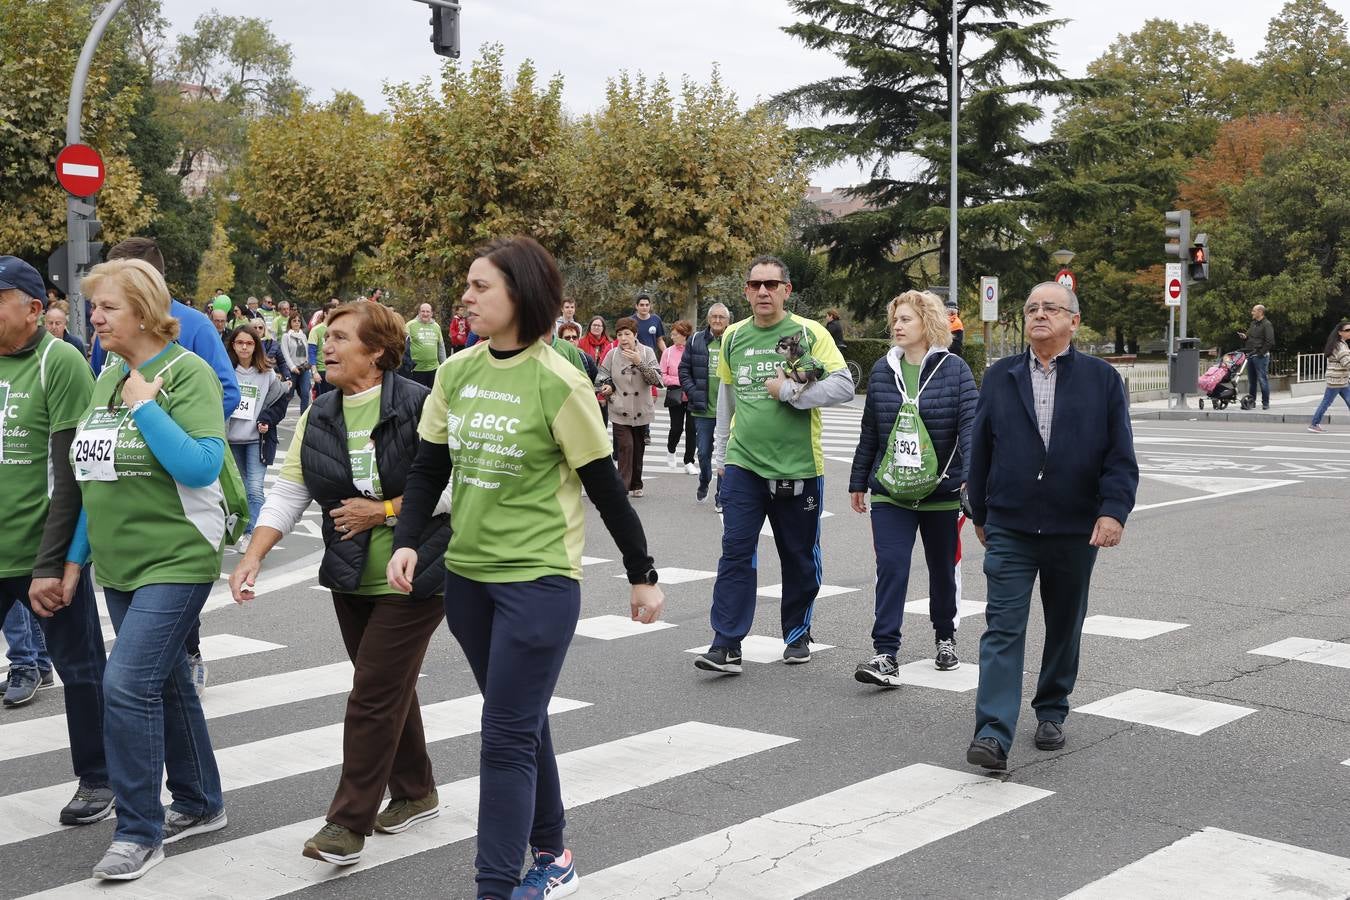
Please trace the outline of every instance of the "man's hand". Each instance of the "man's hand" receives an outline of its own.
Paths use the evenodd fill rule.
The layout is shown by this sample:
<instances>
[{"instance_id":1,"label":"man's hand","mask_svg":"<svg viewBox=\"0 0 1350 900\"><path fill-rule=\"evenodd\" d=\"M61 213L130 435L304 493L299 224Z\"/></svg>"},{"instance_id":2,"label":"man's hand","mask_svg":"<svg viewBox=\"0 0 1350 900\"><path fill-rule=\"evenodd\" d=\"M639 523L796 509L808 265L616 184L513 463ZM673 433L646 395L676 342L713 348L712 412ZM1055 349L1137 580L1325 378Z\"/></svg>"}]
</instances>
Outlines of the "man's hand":
<instances>
[{"instance_id":1,"label":"man's hand","mask_svg":"<svg viewBox=\"0 0 1350 900\"><path fill-rule=\"evenodd\" d=\"M851 508L856 512L860 514L866 514L868 511L866 492L850 492L850 498Z\"/></svg>"},{"instance_id":2,"label":"man's hand","mask_svg":"<svg viewBox=\"0 0 1350 900\"><path fill-rule=\"evenodd\" d=\"M659 586L642 584L632 586L630 601L630 615L632 620L645 624L651 624L659 619L664 609L664 596Z\"/></svg>"},{"instance_id":3,"label":"man's hand","mask_svg":"<svg viewBox=\"0 0 1350 900\"><path fill-rule=\"evenodd\" d=\"M1240 339L1246 340L1247 336L1248 336L1246 332L1242 331L1237 331L1236 333Z\"/></svg>"},{"instance_id":4,"label":"man's hand","mask_svg":"<svg viewBox=\"0 0 1350 900\"><path fill-rule=\"evenodd\" d=\"M254 586L261 567L261 561L246 553L244 557L235 567L229 579L229 583L234 601L241 605L255 598Z\"/></svg>"},{"instance_id":5,"label":"man's hand","mask_svg":"<svg viewBox=\"0 0 1350 900\"><path fill-rule=\"evenodd\" d=\"M766 390L772 397L781 401L784 399L781 394L783 387L789 381L785 376L781 367L775 367L775 376L767 380L764 384Z\"/></svg>"},{"instance_id":6,"label":"man's hand","mask_svg":"<svg viewBox=\"0 0 1350 900\"><path fill-rule=\"evenodd\" d=\"M360 533L371 529L384 523L386 519L384 505L382 501L365 498L347 498L329 513L336 529L342 536L341 540L348 540Z\"/></svg>"},{"instance_id":7,"label":"man's hand","mask_svg":"<svg viewBox=\"0 0 1350 900\"><path fill-rule=\"evenodd\" d=\"M974 526L975 535L983 547L987 548L987 544L985 531L982 526Z\"/></svg>"},{"instance_id":8,"label":"man's hand","mask_svg":"<svg viewBox=\"0 0 1350 900\"><path fill-rule=\"evenodd\" d=\"M1107 516L1101 516L1096 521L1090 540L1090 545L1102 548L1116 547L1121 542L1124 526L1114 518Z\"/></svg>"},{"instance_id":9,"label":"man's hand","mask_svg":"<svg viewBox=\"0 0 1350 900\"><path fill-rule=\"evenodd\" d=\"M164 382L162 377L156 377L153 382L148 382L138 369L132 369L122 389L122 400L129 407L143 400L155 400Z\"/></svg>"},{"instance_id":10,"label":"man's hand","mask_svg":"<svg viewBox=\"0 0 1350 900\"><path fill-rule=\"evenodd\" d=\"M65 606L63 602L62 579L54 577L44 577L42 578L33 578L30 583L29 598L30 605L36 615L48 618Z\"/></svg>"}]
</instances>

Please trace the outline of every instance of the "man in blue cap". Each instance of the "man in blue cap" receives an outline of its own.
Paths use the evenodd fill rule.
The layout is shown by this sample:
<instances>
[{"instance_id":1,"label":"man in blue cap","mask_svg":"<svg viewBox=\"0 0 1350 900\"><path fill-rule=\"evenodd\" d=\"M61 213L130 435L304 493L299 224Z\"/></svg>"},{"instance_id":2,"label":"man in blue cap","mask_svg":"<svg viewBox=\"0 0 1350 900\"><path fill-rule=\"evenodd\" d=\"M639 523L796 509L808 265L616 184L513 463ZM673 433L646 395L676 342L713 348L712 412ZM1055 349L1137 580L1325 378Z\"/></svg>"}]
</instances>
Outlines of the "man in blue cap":
<instances>
[{"instance_id":1,"label":"man in blue cap","mask_svg":"<svg viewBox=\"0 0 1350 900\"><path fill-rule=\"evenodd\" d=\"M89 406L94 380L88 365L76 349L38 326L46 287L35 269L13 256L0 256L0 494L7 502L6 540L0 542L0 619L17 603L28 603L40 619L53 665L63 680L71 757L80 787L60 814L60 822L68 826L99 821L113 811L104 751L102 683L106 658L89 569L66 559L81 507L81 493L67 460L77 424ZM10 685L25 673L10 673Z\"/></svg>"}]
</instances>

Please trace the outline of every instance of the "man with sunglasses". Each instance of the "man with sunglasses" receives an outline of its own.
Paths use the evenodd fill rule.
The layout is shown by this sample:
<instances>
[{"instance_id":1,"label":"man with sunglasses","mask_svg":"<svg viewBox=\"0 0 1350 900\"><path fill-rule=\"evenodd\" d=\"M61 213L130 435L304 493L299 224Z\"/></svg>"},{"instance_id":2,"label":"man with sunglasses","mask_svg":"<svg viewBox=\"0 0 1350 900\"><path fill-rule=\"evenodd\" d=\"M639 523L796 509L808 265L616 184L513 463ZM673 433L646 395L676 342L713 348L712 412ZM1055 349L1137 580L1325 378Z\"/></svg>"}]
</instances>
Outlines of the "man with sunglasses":
<instances>
[{"instance_id":1,"label":"man with sunglasses","mask_svg":"<svg viewBox=\"0 0 1350 900\"><path fill-rule=\"evenodd\" d=\"M1038 722L1033 743L1040 750L1058 750L1066 744L1063 726L1078 671L1081 638L1093 565L1099 548L1117 546L1135 499L1139 477L1123 381L1108 363L1075 350L1071 341L1081 321L1076 293L1064 285L1048 281L1033 288L1024 309L1029 351L994 362L985 375L975 418L967 483L972 523L986 550L983 567L987 582L986 629L980 642L980 672L976 703L976 734L967 751L967 762L993 770L1005 770L1020 708L1026 630L1033 585L1039 575L1046 634L1037 687L1032 703Z\"/></svg>"},{"instance_id":2,"label":"man with sunglasses","mask_svg":"<svg viewBox=\"0 0 1350 900\"><path fill-rule=\"evenodd\" d=\"M0 256L0 492L7 504L7 535L0 543L0 621L15 604L29 604L40 620L49 654L62 681L72 764L80 783L74 797L59 814L61 825L80 825L98 821L111 814L113 801L103 743L103 681L106 658L89 569L67 559L83 501L71 467L65 464L79 421L89 407L94 381L90 367L74 348L37 325L45 292L41 277L30 265L12 256Z\"/></svg>"},{"instance_id":3,"label":"man with sunglasses","mask_svg":"<svg viewBox=\"0 0 1350 900\"><path fill-rule=\"evenodd\" d=\"M714 636L709 650L695 659L696 669L726 674L741 674L741 642L749 632L756 607L756 554L760 529L768 517L782 566L781 626L785 644L783 662L794 664L809 662L813 605L821 583L819 526L822 509L824 462L819 408L849 401L855 389L845 361L824 325L785 311L792 288L786 264L772 256L760 256L750 264L745 293L753 316L729 326L723 333L717 376L719 382L712 465L722 478L720 495L723 511L722 553L713 590L711 620ZM801 353L818 361L825 374L802 382L784 375L780 342L794 339Z\"/></svg>"}]
</instances>

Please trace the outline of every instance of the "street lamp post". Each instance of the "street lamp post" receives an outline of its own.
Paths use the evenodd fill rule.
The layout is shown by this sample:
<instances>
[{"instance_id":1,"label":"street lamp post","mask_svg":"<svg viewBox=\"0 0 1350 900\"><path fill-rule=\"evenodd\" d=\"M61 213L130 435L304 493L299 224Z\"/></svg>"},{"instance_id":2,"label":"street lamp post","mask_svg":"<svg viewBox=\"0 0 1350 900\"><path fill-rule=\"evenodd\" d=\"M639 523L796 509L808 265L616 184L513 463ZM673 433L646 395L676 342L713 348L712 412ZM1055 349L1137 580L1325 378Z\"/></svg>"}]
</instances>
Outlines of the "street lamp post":
<instances>
[{"instance_id":1,"label":"street lamp post","mask_svg":"<svg viewBox=\"0 0 1350 900\"><path fill-rule=\"evenodd\" d=\"M949 298L959 303L958 279L958 143L959 73L959 37L958 22L959 0L952 0L950 52L951 59L950 125L949 238L948 269Z\"/></svg>"}]
</instances>

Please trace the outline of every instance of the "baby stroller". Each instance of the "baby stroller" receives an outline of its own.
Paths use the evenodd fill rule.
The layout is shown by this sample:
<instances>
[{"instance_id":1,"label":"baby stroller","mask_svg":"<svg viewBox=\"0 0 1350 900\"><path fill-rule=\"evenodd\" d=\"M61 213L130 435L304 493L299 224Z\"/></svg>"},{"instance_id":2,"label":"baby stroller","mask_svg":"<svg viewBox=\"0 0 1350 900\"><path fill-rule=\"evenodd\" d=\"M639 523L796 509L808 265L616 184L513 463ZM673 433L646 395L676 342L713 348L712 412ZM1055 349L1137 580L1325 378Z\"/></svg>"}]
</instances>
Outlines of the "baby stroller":
<instances>
[{"instance_id":1,"label":"baby stroller","mask_svg":"<svg viewBox=\"0 0 1350 900\"><path fill-rule=\"evenodd\" d=\"M1224 355L1219 362L1209 368L1198 380L1198 388L1210 398L1215 410L1224 410L1237 396L1237 388L1242 374L1245 369L1247 359L1243 351L1233 351ZM1247 398L1243 398L1240 403L1243 409L1248 408ZM1199 400L1200 409L1204 407L1204 398Z\"/></svg>"}]
</instances>

